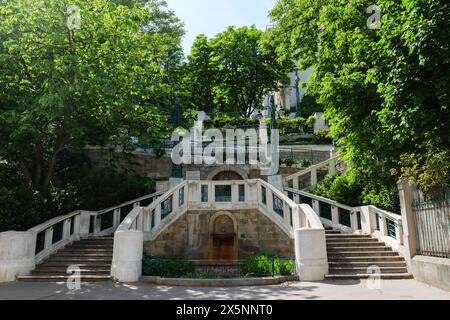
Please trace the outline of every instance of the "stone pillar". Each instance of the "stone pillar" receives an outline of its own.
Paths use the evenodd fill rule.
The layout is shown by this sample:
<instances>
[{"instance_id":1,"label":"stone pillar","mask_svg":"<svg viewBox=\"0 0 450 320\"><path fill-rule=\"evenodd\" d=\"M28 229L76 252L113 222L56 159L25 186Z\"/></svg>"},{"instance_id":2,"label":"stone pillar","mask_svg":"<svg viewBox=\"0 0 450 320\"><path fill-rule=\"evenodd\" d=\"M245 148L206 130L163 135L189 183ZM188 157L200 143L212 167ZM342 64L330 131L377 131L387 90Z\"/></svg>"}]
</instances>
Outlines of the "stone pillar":
<instances>
[{"instance_id":1,"label":"stone pillar","mask_svg":"<svg viewBox=\"0 0 450 320\"><path fill-rule=\"evenodd\" d=\"M368 206L362 206L361 209L361 221L362 233L365 234L373 234L371 233L375 230L374 229L372 226L374 225L370 211L370 207Z\"/></svg>"},{"instance_id":2,"label":"stone pillar","mask_svg":"<svg viewBox=\"0 0 450 320\"><path fill-rule=\"evenodd\" d=\"M275 187L277 189L283 192L283 186L282 175L278 174L279 175L268 176L268 183Z\"/></svg>"},{"instance_id":3,"label":"stone pillar","mask_svg":"<svg viewBox=\"0 0 450 320\"><path fill-rule=\"evenodd\" d=\"M29 275L30 271L35 270L35 257L36 237L36 233L32 232L21 232L9 231L7 232L0 233L0 282L6 282L15 281L17 276L25 275Z\"/></svg>"},{"instance_id":4,"label":"stone pillar","mask_svg":"<svg viewBox=\"0 0 450 320\"><path fill-rule=\"evenodd\" d=\"M329 272L328 265L325 233L325 229L297 229L295 232L295 252L297 272L301 281L319 281L324 280L325 276Z\"/></svg>"},{"instance_id":5,"label":"stone pillar","mask_svg":"<svg viewBox=\"0 0 450 320\"><path fill-rule=\"evenodd\" d=\"M407 263L409 270L411 270L411 262L412 258L416 255L417 249L417 238L415 226L415 221L412 209L413 193L416 189L415 187L410 185L407 181L405 181L398 185L400 201L401 209L402 220L403 230L403 238L405 249L405 259Z\"/></svg>"},{"instance_id":6,"label":"stone pillar","mask_svg":"<svg viewBox=\"0 0 450 320\"><path fill-rule=\"evenodd\" d=\"M141 231L131 230L125 231L117 231L115 234L114 241L113 258L111 272L111 276L122 282L138 282L142 274L143 239L143 234Z\"/></svg>"},{"instance_id":7,"label":"stone pillar","mask_svg":"<svg viewBox=\"0 0 450 320\"><path fill-rule=\"evenodd\" d=\"M177 186L184 181L183 178L178 178L170 177L169 180L169 190Z\"/></svg>"}]
</instances>

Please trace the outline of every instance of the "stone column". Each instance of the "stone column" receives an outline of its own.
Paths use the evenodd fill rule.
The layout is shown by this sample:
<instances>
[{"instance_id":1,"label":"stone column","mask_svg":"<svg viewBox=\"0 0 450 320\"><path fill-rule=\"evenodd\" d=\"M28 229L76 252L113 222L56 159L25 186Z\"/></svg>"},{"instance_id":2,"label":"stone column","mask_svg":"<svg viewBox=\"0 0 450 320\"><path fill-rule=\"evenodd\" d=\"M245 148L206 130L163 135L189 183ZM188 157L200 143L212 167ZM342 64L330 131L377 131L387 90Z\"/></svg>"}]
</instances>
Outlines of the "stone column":
<instances>
[{"instance_id":1,"label":"stone column","mask_svg":"<svg viewBox=\"0 0 450 320\"><path fill-rule=\"evenodd\" d=\"M125 231L117 231L115 234L114 241L113 258L111 272L111 276L122 282L138 282L142 274L143 239L143 234L141 231L131 230Z\"/></svg>"},{"instance_id":2,"label":"stone column","mask_svg":"<svg viewBox=\"0 0 450 320\"><path fill-rule=\"evenodd\" d=\"M403 181L402 183L398 185L400 201L402 218L403 232L403 238L405 249L405 259L410 270L411 266L411 262L412 258L416 255L417 249L417 238L415 226L415 221L412 208L413 192L416 191L416 187L410 185L407 181Z\"/></svg>"},{"instance_id":3,"label":"stone column","mask_svg":"<svg viewBox=\"0 0 450 320\"><path fill-rule=\"evenodd\" d=\"M31 271L35 269L35 257L36 237L36 233L32 232L21 232L10 231L6 232L0 233L0 282L6 282L15 281L17 276L28 275Z\"/></svg>"}]
</instances>

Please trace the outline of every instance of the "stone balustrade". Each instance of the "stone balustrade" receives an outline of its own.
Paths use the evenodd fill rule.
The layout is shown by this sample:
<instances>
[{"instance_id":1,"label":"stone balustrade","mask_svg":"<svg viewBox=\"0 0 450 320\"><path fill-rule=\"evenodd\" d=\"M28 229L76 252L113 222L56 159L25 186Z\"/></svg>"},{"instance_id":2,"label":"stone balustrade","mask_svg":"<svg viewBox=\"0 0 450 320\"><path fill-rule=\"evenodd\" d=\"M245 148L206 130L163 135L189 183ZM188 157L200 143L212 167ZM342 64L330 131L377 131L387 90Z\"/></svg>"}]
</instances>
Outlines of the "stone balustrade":
<instances>
[{"instance_id":1,"label":"stone balustrade","mask_svg":"<svg viewBox=\"0 0 450 320\"><path fill-rule=\"evenodd\" d=\"M401 216L376 207L372 205L367 206L355 207L348 206L329 199L300 190L292 188L285 188L285 190L296 203L307 203L319 217L323 225L347 233L352 233L371 234L397 251L401 251L403 244L403 237L402 220Z\"/></svg>"},{"instance_id":2,"label":"stone balustrade","mask_svg":"<svg viewBox=\"0 0 450 320\"><path fill-rule=\"evenodd\" d=\"M24 232L11 231L0 233L0 282L14 281L17 276L30 274L28 273L36 268L35 266L47 258L58 250L75 241L80 240L81 237L100 236L111 235L121 223L122 219L134 208L140 208L141 205L153 202L162 192L153 194L149 195L124 203L118 206L95 212L79 210L60 217L56 217Z\"/></svg>"}]
</instances>

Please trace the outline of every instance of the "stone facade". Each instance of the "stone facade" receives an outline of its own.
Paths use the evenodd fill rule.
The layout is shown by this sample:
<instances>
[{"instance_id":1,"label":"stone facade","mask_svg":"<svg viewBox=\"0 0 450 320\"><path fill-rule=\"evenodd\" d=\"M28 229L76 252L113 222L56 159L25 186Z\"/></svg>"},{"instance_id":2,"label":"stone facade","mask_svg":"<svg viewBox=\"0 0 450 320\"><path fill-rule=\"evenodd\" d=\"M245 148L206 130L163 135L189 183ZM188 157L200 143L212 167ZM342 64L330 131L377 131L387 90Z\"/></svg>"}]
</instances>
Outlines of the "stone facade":
<instances>
[{"instance_id":1,"label":"stone facade","mask_svg":"<svg viewBox=\"0 0 450 320\"><path fill-rule=\"evenodd\" d=\"M224 215L231 217L234 224L237 259L241 260L255 255L263 251L273 252L287 258L294 258L294 241L275 224L256 209L252 210L241 210L221 212L207 210L189 211L172 224L155 240L145 242L144 247L145 251L156 256L173 257L181 257L191 260L205 260L212 259L212 244L214 235L214 220Z\"/></svg>"}]
</instances>

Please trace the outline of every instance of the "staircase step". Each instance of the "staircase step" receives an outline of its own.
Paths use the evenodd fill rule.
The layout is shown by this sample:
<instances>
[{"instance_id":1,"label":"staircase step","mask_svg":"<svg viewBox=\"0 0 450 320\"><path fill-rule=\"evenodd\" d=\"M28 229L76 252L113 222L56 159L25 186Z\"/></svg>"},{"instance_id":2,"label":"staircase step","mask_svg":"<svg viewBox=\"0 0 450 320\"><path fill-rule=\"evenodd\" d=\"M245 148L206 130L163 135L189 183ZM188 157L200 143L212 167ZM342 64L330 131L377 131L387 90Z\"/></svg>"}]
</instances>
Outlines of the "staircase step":
<instances>
[{"instance_id":1,"label":"staircase step","mask_svg":"<svg viewBox=\"0 0 450 320\"><path fill-rule=\"evenodd\" d=\"M329 274L363 274L368 272L367 268L350 267L330 267L329 272ZM408 273L407 269L404 265L403 267L380 267L380 270L381 274L392 273Z\"/></svg>"},{"instance_id":2,"label":"staircase step","mask_svg":"<svg viewBox=\"0 0 450 320\"><path fill-rule=\"evenodd\" d=\"M328 261L331 262L354 262L371 263L376 264L376 262L404 262L404 258L399 256L340 256L338 257L328 257Z\"/></svg>"},{"instance_id":3,"label":"staircase step","mask_svg":"<svg viewBox=\"0 0 450 320\"><path fill-rule=\"evenodd\" d=\"M330 274L325 276L326 279L331 280L352 280L367 279L370 277L374 277L374 275L372 274L367 274L364 273L360 274ZM385 274L378 275L375 277L382 279L413 279L413 275L409 273L392 273L390 274L389 273Z\"/></svg>"},{"instance_id":4,"label":"staircase step","mask_svg":"<svg viewBox=\"0 0 450 320\"><path fill-rule=\"evenodd\" d=\"M388 252L392 251L392 249L388 247L384 246L374 246L370 247L360 246L345 247L335 246L329 246L331 247L327 247L328 254L329 253L333 253L354 252L373 251L371 252L377 251Z\"/></svg>"},{"instance_id":5,"label":"staircase step","mask_svg":"<svg viewBox=\"0 0 450 320\"><path fill-rule=\"evenodd\" d=\"M354 237L348 238L339 238L335 237L329 238L327 237L326 241L330 243L338 242L347 243L375 243L379 242L378 239L370 238L352 238Z\"/></svg>"},{"instance_id":6,"label":"staircase step","mask_svg":"<svg viewBox=\"0 0 450 320\"><path fill-rule=\"evenodd\" d=\"M333 246L335 247L337 246L342 247L346 246L350 247L355 246L385 246L385 244L380 242L372 241L357 242L353 242L333 241L327 241L327 247Z\"/></svg>"},{"instance_id":7,"label":"staircase step","mask_svg":"<svg viewBox=\"0 0 450 320\"><path fill-rule=\"evenodd\" d=\"M47 261L43 264L41 264L37 266L37 268L42 269L46 269L63 268L68 269L66 268L72 265L77 265L81 268L110 268L112 264L108 263L88 262L79 263L61 262L55 262Z\"/></svg>"},{"instance_id":8,"label":"staircase step","mask_svg":"<svg viewBox=\"0 0 450 320\"><path fill-rule=\"evenodd\" d=\"M66 275L58 275L54 276L50 275L44 275L42 276L19 276L16 278L20 281L33 282L66 282L69 277L70 276L72 280L73 279L79 278L75 276ZM96 275L83 275L79 277L82 282L91 282L108 281L112 280L110 276Z\"/></svg>"},{"instance_id":9,"label":"staircase step","mask_svg":"<svg viewBox=\"0 0 450 320\"><path fill-rule=\"evenodd\" d=\"M75 253L69 252L61 252L54 255L55 258L61 258L66 257L70 258L70 257L83 259L84 258L112 258L113 254L111 253L93 253L73 252Z\"/></svg>"},{"instance_id":10,"label":"staircase step","mask_svg":"<svg viewBox=\"0 0 450 320\"><path fill-rule=\"evenodd\" d=\"M399 256L398 252L388 251L350 251L348 252L328 252L328 257L343 257L341 256L348 257L357 257L372 256L372 257L379 256L388 257L395 256Z\"/></svg>"},{"instance_id":11,"label":"staircase step","mask_svg":"<svg viewBox=\"0 0 450 320\"><path fill-rule=\"evenodd\" d=\"M329 264L330 268L340 267L359 268L367 268L371 266L375 266L374 262L357 262L341 261L337 262L331 261ZM403 261L394 261L396 262L388 261L380 261L376 263L376 266L381 267L406 267L406 263Z\"/></svg>"},{"instance_id":12,"label":"staircase step","mask_svg":"<svg viewBox=\"0 0 450 320\"><path fill-rule=\"evenodd\" d=\"M31 275L46 275L50 274L51 275L68 275L73 274L73 272L69 273L68 274L66 269L45 270L37 269L33 271L32 270ZM84 276L85 275L110 275L110 269L80 269L80 274Z\"/></svg>"},{"instance_id":13,"label":"staircase step","mask_svg":"<svg viewBox=\"0 0 450 320\"><path fill-rule=\"evenodd\" d=\"M109 249L110 248L98 248L94 249L90 248L85 248L83 249L79 248L73 249L75 248L66 248L56 252L59 253L111 253L113 252L113 248Z\"/></svg>"},{"instance_id":14,"label":"staircase step","mask_svg":"<svg viewBox=\"0 0 450 320\"><path fill-rule=\"evenodd\" d=\"M101 257L97 258L93 257L87 257L87 258L82 256L76 257L64 257L52 256L54 257L50 257L47 261L52 262L77 262L81 263L90 262L111 262L112 258L113 257Z\"/></svg>"},{"instance_id":15,"label":"staircase step","mask_svg":"<svg viewBox=\"0 0 450 320\"><path fill-rule=\"evenodd\" d=\"M336 230L327 230L325 231L326 235L337 234L341 234L341 232Z\"/></svg>"},{"instance_id":16,"label":"staircase step","mask_svg":"<svg viewBox=\"0 0 450 320\"><path fill-rule=\"evenodd\" d=\"M335 238L344 239L374 239L369 235L362 235L344 234L326 234L327 239Z\"/></svg>"}]
</instances>

